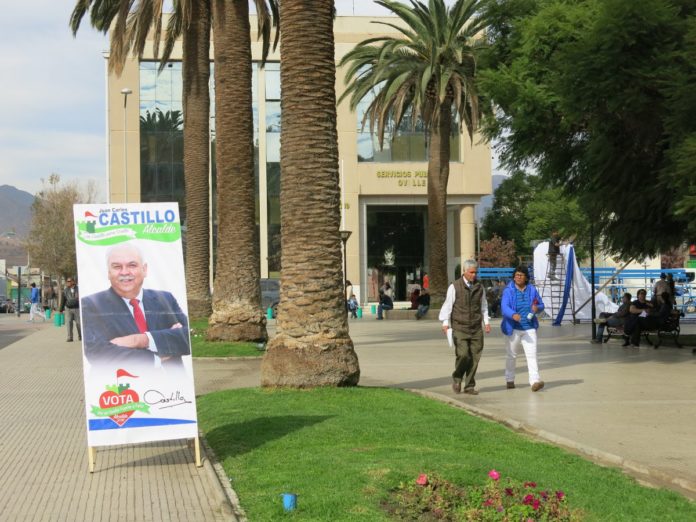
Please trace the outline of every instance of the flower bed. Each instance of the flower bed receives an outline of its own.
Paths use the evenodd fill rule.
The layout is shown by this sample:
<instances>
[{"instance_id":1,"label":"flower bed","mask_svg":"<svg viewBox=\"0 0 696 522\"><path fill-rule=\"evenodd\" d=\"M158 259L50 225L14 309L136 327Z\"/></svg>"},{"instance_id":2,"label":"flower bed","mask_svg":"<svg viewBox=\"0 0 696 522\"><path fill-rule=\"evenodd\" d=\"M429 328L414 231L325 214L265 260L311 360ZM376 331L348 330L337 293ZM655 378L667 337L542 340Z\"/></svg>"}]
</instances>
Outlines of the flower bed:
<instances>
[{"instance_id":1,"label":"flower bed","mask_svg":"<svg viewBox=\"0 0 696 522\"><path fill-rule=\"evenodd\" d=\"M402 483L391 494L383 507L395 518L422 522L435 521L511 521L533 522L538 521L560 521L567 522L583 520L581 512L570 508L567 502L566 494L562 491L539 488L535 482L528 481L523 483L516 482L509 478L502 480L499 472L492 470L488 474L488 479L484 485L465 488L454 484L434 475L421 474L414 482Z\"/></svg>"}]
</instances>

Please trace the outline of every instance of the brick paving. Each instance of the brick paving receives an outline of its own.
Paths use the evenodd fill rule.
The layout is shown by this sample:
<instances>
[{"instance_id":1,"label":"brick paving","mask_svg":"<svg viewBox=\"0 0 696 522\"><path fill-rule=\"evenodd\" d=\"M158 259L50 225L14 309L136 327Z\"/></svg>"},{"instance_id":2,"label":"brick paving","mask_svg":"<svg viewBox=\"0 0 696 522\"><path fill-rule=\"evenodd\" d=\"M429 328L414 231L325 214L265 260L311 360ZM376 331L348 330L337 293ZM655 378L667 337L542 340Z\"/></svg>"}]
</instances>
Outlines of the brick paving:
<instances>
[{"instance_id":1,"label":"brick paving","mask_svg":"<svg viewBox=\"0 0 696 522\"><path fill-rule=\"evenodd\" d=\"M227 521L237 520L209 461L200 469L195 466L193 448L184 440L97 448L95 473L88 472L82 367L80 343L65 343L65 330L51 325L27 325L25 316L20 319L11 316L0 319L0 337L14 336L15 342L0 349L0 378L3 384L0 399L0 493L0 521L187 521Z\"/></svg>"}]
</instances>

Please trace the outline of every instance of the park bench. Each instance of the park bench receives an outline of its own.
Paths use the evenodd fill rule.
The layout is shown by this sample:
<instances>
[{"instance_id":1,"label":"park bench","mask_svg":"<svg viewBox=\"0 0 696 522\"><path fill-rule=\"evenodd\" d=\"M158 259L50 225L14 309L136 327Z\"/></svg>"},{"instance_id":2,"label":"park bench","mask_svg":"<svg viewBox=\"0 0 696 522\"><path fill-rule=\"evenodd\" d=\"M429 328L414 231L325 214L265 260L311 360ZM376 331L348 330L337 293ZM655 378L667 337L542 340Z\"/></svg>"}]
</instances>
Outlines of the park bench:
<instances>
[{"instance_id":1,"label":"park bench","mask_svg":"<svg viewBox=\"0 0 696 522\"><path fill-rule=\"evenodd\" d=\"M667 321L658 328L650 330L642 330L641 334L649 345L651 345L657 350L661 344L664 337L670 336L678 347L683 348L679 342L680 328L680 318L683 314L674 310ZM613 327L607 325L605 332L604 343L608 342L613 336L624 338L626 337L622 327ZM653 343L650 337L652 335L657 337L656 343ZM696 348L692 351L696 354Z\"/></svg>"},{"instance_id":2,"label":"park bench","mask_svg":"<svg viewBox=\"0 0 696 522\"><path fill-rule=\"evenodd\" d=\"M416 320L415 313L416 315L416 309L393 309L391 310L384 310L383 315L385 320ZM420 320L432 320L438 318L439 311L435 310L429 309L427 313Z\"/></svg>"}]
</instances>

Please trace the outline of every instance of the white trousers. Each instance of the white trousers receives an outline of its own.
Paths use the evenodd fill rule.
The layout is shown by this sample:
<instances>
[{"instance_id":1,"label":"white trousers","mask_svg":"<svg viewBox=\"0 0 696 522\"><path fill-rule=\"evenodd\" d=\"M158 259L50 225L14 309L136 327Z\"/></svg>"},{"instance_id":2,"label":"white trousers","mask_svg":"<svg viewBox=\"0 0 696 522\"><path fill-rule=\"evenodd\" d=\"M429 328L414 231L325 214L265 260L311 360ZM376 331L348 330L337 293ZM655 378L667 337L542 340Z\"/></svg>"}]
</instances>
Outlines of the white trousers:
<instances>
[{"instance_id":1,"label":"white trousers","mask_svg":"<svg viewBox=\"0 0 696 522\"><path fill-rule=\"evenodd\" d=\"M41 308L39 303L32 303L30 307L30 315L29 320L32 321L37 317L42 319L42 321L45 321L45 317L41 312Z\"/></svg>"},{"instance_id":2,"label":"white trousers","mask_svg":"<svg viewBox=\"0 0 696 522\"><path fill-rule=\"evenodd\" d=\"M529 330L513 330L512 334L507 336L507 354L506 361L505 378L507 382L514 382L515 377L516 363L518 349L521 344L524 351L527 363L530 385L540 381L537 360L537 333L534 328Z\"/></svg>"}]
</instances>

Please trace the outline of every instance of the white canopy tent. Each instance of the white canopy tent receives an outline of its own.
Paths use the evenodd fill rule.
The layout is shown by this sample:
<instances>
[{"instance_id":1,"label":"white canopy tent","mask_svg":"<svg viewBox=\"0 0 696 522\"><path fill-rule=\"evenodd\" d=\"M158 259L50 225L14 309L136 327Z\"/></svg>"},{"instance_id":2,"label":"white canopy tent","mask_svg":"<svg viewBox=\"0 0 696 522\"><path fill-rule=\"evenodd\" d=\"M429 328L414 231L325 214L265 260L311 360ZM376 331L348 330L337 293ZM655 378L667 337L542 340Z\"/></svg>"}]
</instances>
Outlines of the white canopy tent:
<instances>
[{"instance_id":1,"label":"white canopy tent","mask_svg":"<svg viewBox=\"0 0 696 522\"><path fill-rule=\"evenodd\" d=\"M548 251L549 241L538 244L534 251L534 274L535 284L546 306L547 313L553 311L554 315L553 320L555 324L559 324L563 321L584 320L591 320L591 299L593 292L592 284L585 278L580 269L575 256L575 250L573 244L560 245L562 257L558 257L558 271L561 263L565 264L565 280L555 280L547 279L548 267ZM595 298L596 313L606 312L613 313L618 309L618 305L614 303L604 293L599 293ZM561 295L561 302L556 306L550 307L552 295L556 296Z\"/></svg>"}]
</instances>

